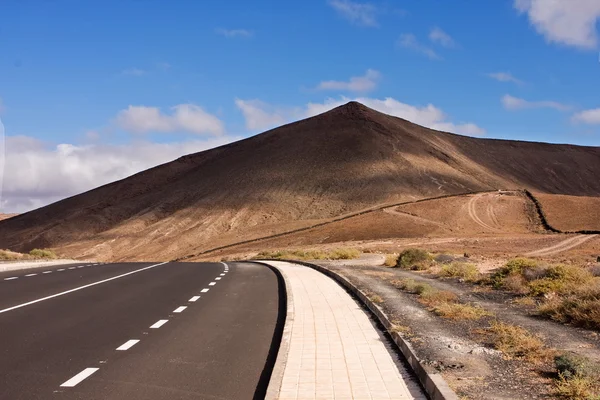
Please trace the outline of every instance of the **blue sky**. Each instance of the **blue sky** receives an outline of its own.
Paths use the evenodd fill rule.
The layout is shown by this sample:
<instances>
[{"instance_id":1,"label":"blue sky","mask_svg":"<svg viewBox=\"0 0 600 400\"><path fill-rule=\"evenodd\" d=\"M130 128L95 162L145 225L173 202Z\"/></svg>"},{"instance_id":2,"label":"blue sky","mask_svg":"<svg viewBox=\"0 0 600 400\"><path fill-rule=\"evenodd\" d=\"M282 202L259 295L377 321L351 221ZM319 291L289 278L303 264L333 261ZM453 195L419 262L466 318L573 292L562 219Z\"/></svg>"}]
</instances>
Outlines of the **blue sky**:
<instances>
[{"instance_id":1,"label":"blue sky","mask_svg":"<svg viewBox=\"0 0 600 400\"><path fill-rule=\"evenodd\" d=\"M315 114L352 99L359 99L369 106L433 128L489 138L505 138L598 146L600 142L600 99L595 90L600 82L597 27L600 7L598 0L512 0L500 1L394 0L380 1L314 0L299 2L266 1L66 0L4 0L0 23L0 114L7 137L1 212L22 212L190 153L248 136L290 121Z\"/></svg>"}]
</instances>

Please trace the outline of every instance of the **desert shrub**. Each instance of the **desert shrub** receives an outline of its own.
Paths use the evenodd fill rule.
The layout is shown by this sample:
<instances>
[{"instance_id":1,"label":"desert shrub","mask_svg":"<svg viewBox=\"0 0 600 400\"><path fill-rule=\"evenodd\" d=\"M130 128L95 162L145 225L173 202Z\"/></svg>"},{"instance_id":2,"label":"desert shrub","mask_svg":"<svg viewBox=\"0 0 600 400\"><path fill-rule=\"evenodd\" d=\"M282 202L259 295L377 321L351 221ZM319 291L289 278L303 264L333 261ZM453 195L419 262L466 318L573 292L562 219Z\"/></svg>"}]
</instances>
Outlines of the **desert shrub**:
<instances>
[{"instance_id":1,"label":"desert shrub","mask_svg":"<svg viewBox=\"0 0 600 400\"><path fill-rule=\"evenodd\" d=\"M413 249L407 249L400 253L399 257L398 257L396 266L406 269L421 270L428 269L431 264L432 258L430 254L424 250L412 248Z\"/></svg>"},{"instance_id":2,"label":"desert shrub","mask_svg":"<svg viewBox=\"0 0 600 400\"><path fill-rule=\"evenodd\" d=\"M453 263L442 266L441 273L442 276L459 278L469 282L477 281L480 277L480 273L477 267L473 264L457 262L453 262Z\"/></svg>"},{"instance_id":3,"label":"desert shrub","mask_svg":"<svg viewBox=\"0 0 600 400\"><path fill-rule=\"evenodd\" d=\"M584 358L574 355L570 354L562 354L556 356L554 360L556 369L558 373L567 379L570 379L577 376L583 376L586 374L587 362Z\"/></svg>"},{"instance_id":4,"label":"desert shrub","mask_svg":"<svg viewBox=\"0 0 600 400\"><path fill-rule=\"evenodd\" d=\"M536 261L524 258L517 258L507 262L504 266L500 267L497 271L492 274L491 279L492 284L497 288L502 288L504 283L505 278L512 275L522 275L525 270L530 269L536 268L538 266Z\"/></svg>"},{"instance_id":5,"label":"desert shrub","mask_svg":"<svg viewBox=\"0 0 600 400\"><path fill-rule=\"evenodd\" d=\"M573 291L580 285L584 285L595 277L586 269L578 266L568 265L556 265L547 268L543 278L534 280L529 283L530 294L536 296L546 295L550 293L565 294Z\"/></svg>"},{"instance_id":6,"label":"desert shrub","mask_svg":"<svg viewBox=\"0 0 600 400\"><path fill-rule=\"evenodd\" d=\"M425 290L419 294L419 301L424 304L430 306L435 306L443 303L456 302L458 301L458 297L455 293L448 291L442 291L436 290L432 288L432 290Z\"/></svg>"},{"instance_id":7,"label":"desert shrub","mask_svg":"<svg viewBox=\"0 0 600 400\"><path fill-rule=\"evenodd\" d=\"M491 326L489 330L492 336L492 342L495 348L503 353L510 358L523 359L534 362L544 360L551 354L545 347L542 341L537 336L518 326L495 321Z\"/></svg>"},{"instance_id":8,"label":"desert shrub","mask_svg":"<svg viewBox=\"0 0 600 400\"><path fill-rule=\"evenodd\" d=\"M574 325L593 329L600 330L600 279L595 278L595 280L585 285L577 287L573 292L565 295L561 298L553 298L541 305L538 309L539 313L554 320L565 323L570 323Z\"/></svg>"},{"instance_id":9,"label":"desert shrub","mask_svg":"<svg viewBox=\"0 0 600 400\"><path fill-rule=\"evenodd\" d=\"M520 275L509 275L503 279L502 286L503 289L520 294L524 294L528 293L529 289L526 280Z\"/></svg>"},{"instance_id":10,"label":"desert shrub","mask_svg":"<svg viewBox=\"0 0 600 400\"><path fill-rule=\"evenodd\" d=\"M350 259L358 258L361 254L359 250L347 248L339 248L327 252L319 250L286 250L266 251L260 252L257 256L257 258L268 259L279 259L302 260L322 260L327 259L331 260Z\"/></svg>"},{"instance_id":11,"label":"desert shrub","mask_svg":"<svg viewBox=\"0 0 600 400\"><path fill-rule=\"evenodd\" d=\"M14 253L9 251L1 250L0 251L0 260L6 261L17 260L19 257Z\"/></svg>"},{"instance_id":12,"label":"desert shrub","mask_svg":"<svg viewBox=\"0 0 600 400\"><path fill-rule=\"evenodd\" d=\"M30 255L36 258L55 259L57 258L56 254L52 251L47 249L34 249L29 252L29 256Z\"/></svg>"},{"instance_id":13,"label":"desert shrub","mask_svg":"<svg viewBox=\"0 0 600 400\"><path fill-rule=\"evenodd\" d=\"M537 266L537 267L525 269L521 274L525 280L529 282L532 281L544 278L546 277L548 270L548 268L543 266Z\"/></svg>"},{"instance_id":14,"label":"desert shrub","mask_svg":"<svg viewBox=\"0 0 600 400\"><path fill-rule=\"evenodd\" d=\"M558 397L568 400L600 400L600 392L596 383L593 378L578 376L568 379L561 375L560 375L555 387L555 392Z\"/></svg>"},{"instance_id":15,"label":"desert shrub","mask_svg":"<svg viewBox=\"0 0 600 400\"><path fill-rule=\"evenodd\" d=\"M436 290L432 286L426 283L419 283L412 279L401 279L397 280L390 281L396 288L415 294L421 294L426 292Z\"/></svg>"},{"instance_id":16,"label":"desert shrub","mask_svg":"<svg viewBox=\"0 0 600 400\"><path fill-rule=\"evenodd\" d=\"M385 256L385 260L384 264L385 266L392 267L396 266L396 265L398 261L398 255L396 254L388 254Z\"/></svg>"},{"instance_id":17,"label":"desert shrub","mask_svg":"<svg viewBox=\"0 0 600 400\"><path fill-rule=\"evenodd\" d=\"M440 303L434 306L433 310L437 315L454 320L478 320L486 316L491 316L492 314L481 307L468 304L455 303L451 302L447 302L443 303Z\"/></svg>"}]
</instances>

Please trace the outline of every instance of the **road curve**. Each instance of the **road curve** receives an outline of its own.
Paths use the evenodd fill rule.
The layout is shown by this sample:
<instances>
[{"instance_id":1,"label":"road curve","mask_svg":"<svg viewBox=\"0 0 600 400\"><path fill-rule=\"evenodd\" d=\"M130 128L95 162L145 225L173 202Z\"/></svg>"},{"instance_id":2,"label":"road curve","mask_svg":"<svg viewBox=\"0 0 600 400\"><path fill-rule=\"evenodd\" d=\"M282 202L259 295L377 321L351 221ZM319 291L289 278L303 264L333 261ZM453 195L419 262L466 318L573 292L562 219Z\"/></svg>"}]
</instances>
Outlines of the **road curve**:
<instances>
[{"instance_id":1,"label":"road curve","mask_svg":"<svg viewBox=\"0 0 600 400\"><path fill-rule=\"evenodd\" d=\"M241 263L128 263L89 266L61 271L64 266L51 267L52 272L43 274L44 270L0 273L0 399L20 400L51 399L125 399L129 400L186 399L259 399L264 393L282 328L280 286L277 275L265 266Z\"/></svg>"}]
</instances>

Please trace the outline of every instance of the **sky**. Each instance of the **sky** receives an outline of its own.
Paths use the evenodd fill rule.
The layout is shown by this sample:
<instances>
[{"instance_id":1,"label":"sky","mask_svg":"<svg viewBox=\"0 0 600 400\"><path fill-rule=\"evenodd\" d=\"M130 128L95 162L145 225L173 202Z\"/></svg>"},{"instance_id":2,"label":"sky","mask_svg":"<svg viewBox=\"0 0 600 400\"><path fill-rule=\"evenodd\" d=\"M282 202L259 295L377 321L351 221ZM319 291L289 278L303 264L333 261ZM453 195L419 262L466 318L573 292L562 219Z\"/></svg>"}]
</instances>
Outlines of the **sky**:
<instances>
[{"instance_id":1,"label":"sky","mask_svg":"<svg viewBox=\"0 0 600 400\"><path fill-rule=\"evenodd\" d=\"M1 0L0 19L0 213L21 213L102 185L178 157L244 138L292 121L319 114L351 100L431 128L477 137L600 146L600 64L598 26L600 7L599 0L384 0L380 1L328 0L285 1L265 0L86 0Z\"/></svg>"}]
</instances>

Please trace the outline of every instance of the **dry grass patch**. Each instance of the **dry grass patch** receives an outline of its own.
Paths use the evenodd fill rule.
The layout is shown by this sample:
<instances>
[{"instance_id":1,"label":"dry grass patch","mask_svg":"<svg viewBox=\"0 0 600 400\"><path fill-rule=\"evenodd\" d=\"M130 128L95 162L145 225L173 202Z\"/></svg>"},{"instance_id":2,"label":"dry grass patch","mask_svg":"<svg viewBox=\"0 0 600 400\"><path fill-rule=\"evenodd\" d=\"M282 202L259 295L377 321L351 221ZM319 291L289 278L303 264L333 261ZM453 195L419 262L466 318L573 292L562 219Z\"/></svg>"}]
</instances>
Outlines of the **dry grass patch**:
<instances>
[{"instance_id":1,"label":"dry grass patch","mask_svg":"<svg viewBox=\"0 0 600 400\"><path fill-rule=\"evenodd\" d=\"M350 248L339 248L330 251L314 250L286 250L266 251L260 252L256 258L271 259L309 260L342 260L355 259L360 257L361 253L359 250Z\"/></svg>"},{"instance_id":2,"label":"dry grass patch","mask_svg":"<svg viewBox=\"0 0 600 400\"><path fill-rule=\"evenodd\" d=\"M447 277L458 278L468 282L474 282L478 281L482 277L476 265L467 263L457 262L452 262L452 263L441 266L441 276Z\"/></svg>"},{"instance_id":3,"label":"dry grass patch","mask_svg":"<svg viewBox=\"0 0 600 400\"><path fill-rule=\"evenodd\" d=\"M410 248L412 249L407 249L400 253L397 259L396 266L401 268L413 270L427 270L432 266L434 262L433 258L427 251L420 249Z\"/></svg>"},{"instance_id":4,"label":"dry grass patch","mask_svg":"<svg viewBox=\"0 0 600 400\"><path fill-rule=\"evenodd\" d=\"M563 354L555 357L555 365L558 375L558 379L556 383L555 392L557 396L566 399L581 400L600 399L600 367L581 357L570 354Z\"/></svg>"},{"instance_id":5,"label":"dry grass patch","mask_svg":"<svg viewBox=\"0 0 600 400\"><path fill-rule=\"evenodd\" d=\"M478 320L485 317L495 315L479 306L474 306L469 304L451 303L441 303L434 306L433 311L438 315L442 317L454 320Z\"/></svg>"},{"instance_id":6,"label":"dry grass patch","mask_svg":"<svg viewBox=\"0 0 600 400\"><path fill-rule=\"evenodd\" d=\"M385 258L384 265L388 267L395 267L397 264L398 258L398 254L386 254Z\"/></svg>"},{"instance_id":7,"label":"dry grass patch","mask_svg":"<svg viewBox=\"0 0 600 400\"><path fill-rule=\"evenodd\" d=\"M56 259L57 255L52 251L47 249L34 249L29 252L29 255L37 259Z\"/></svg>"},{"instance_id":8,"label":"dry grass patch","mask_svg":"<svg viewBox=\"0 0 600 400\"><path fill-rule=\"evenodd\" d=\"M453 320L478 320L484 317L493 315L493 314L478 306L460 303L458 297L455 293L448 291L438 290L426 283L418 283L411 279L401 279L390 282L397 288L418 295L418 301L428 307L428 310L433 312L441 317Z\"/></svg>"},{"instance_id":9,"label":"dry grass patch","mask_svg":"<svg viewBox=\"0 0 600 400\"><path fill-rule=\"evenodd\" d=\"M548 360L552 355L552 351L546 348L542 340L537 336L518 326L495 321L487 331L491 336L492 343L495 348L503 353L510 358L522 359L535 363Z\"/></svg>"}]
</instances>

